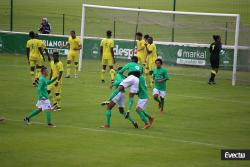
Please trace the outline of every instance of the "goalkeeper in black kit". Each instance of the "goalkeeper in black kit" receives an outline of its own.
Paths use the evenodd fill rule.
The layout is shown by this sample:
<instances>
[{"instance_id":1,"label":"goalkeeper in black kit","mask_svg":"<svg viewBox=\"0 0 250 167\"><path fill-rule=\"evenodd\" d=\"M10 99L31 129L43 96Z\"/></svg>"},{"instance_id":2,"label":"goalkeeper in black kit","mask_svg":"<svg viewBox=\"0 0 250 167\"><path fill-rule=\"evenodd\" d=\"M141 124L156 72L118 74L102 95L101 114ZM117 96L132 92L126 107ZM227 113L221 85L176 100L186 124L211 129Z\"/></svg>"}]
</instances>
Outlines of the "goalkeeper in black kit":
<instances>
[{"instance_id":1,"label":"goalkeeper in black kit","mask_svg":"<svg viewBox=\"0 0 250 167\"><path fill-rule=\"evenodd\" d=\"M221 39L222 38L218 35L213 35L214 42L210 45L210 61L212 70L211 71L211 76L208 83L209 85L216 84L215 81L216 74L218 73L220 60L220 52L222 48Z\"/></svg>"}]
</instances>

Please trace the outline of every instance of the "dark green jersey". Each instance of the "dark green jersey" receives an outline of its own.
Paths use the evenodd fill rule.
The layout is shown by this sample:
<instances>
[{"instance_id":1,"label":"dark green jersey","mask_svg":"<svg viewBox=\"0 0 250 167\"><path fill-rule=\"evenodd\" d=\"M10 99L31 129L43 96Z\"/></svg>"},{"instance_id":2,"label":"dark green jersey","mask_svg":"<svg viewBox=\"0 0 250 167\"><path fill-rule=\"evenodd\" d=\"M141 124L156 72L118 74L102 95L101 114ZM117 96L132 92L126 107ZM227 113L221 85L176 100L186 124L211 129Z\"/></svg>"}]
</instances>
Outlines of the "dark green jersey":
<instances>
[{"instance_id":1,"label":"dark green jersey","mask_svg":"<svg viewBox=\"0 0 250 167\"><path fill-rule=\"evenodd\" d=\"M122 74L126 71L128 71L128 75L136 75L134 76L138 77L143 73L143 69L142 66L134 62L130 62L128 63L117 73Z\"/></svg>"},{"instance_id":2,"label":"dark green jersey","mask_svg":"<svg viewBox=\"0 0 250 167\"><path fill-rule=\"evenodd\" d=\"M138 95L139 99L148 99L149 98L148 95L147 85L145 80L142 74L139 78L139 88Z\"/></svg>"},{"instance_id":3,"label":"dark green jersey","mask_svg":"<svg viewBox=\"0 0 250 167\"><path fill-rule=\"evenodd\" d=\"M50 80L46 79L46 77L42 75L43 76L39 77L38 85L37 89L38 93L38 100L41 100L42 98L49 99L47 90L47 86L55 81L57 78L56 78L52 80Z\"/></svg>"},{"instance_id":4,"label":"dark green jersey","mask_svg":"<svg viewBox=\"0 0 250 167\"><path fill-rule=\"evenodd\" d=\"M120 84L125 78L126 77L122 74L117 73L116 76L114 83L112 85L116 90Z\"/></svg>"},{"instance_id":5,"label":"dark green jersey","mask_svg":"<svg viewBox=\"0 0 250 167\"><path fill-rule=\"evenodd\" d=\"M155 88L161 91L166 91L166 80L162 82L159 83L157 82L158 80L167 79L167 80L170 79L170 78L166 69L162 67L159 69L155 67L153 70L154 85L154 89Z\"/></svg>"}]
</instances>

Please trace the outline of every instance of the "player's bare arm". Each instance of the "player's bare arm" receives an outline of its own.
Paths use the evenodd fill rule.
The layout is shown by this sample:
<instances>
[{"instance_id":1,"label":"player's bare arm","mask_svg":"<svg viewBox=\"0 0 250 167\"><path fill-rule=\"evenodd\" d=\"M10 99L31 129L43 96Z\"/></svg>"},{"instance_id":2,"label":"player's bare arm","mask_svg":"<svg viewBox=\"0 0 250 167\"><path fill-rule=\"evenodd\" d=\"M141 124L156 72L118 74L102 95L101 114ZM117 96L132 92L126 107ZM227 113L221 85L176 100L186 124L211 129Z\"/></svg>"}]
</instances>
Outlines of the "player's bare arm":
<instances>
[{"instance_id":1,"label":"player's bare arm","mask_svg":"<svg viewBox=\"0 0 250 167\"><path fill-rule=\"evenodd\" d=\"M148 54L151 54L152 53L151 49L150 51L147 45L148 44L145 44L145 47Z\"/></svg>"},{"instance_id":2,"label":"player's bare arm","mask_svg":"<svg viewBox=\"0 0 250 167\"><path fill-rule=\"evenodd\" d=\"M103 46L100 46L100 57L102 60L103 52Z\"/></svg>"},{"instance_id":3,"label":"player's bare arm","mask_svg":"<svg viewBox=\"0 0 250 167\"><path fill-rule=\"evenodd\" d=\"M79 48L74 48L74 50L81 50L82 49L82 45L81 44L77 47Z\"/></svg>"},{"instance_id":4,"label":"player's bare arm","mask_svg":"<svg viewBox=\"0 0 250 167\"><path fill-rule=\"evenodd\" d=\"M164 78L164 79L157 80L158 84L159 83L169 80L168 78Z\"/></svg>"},{"instance_id":5,"label":"player's bare arm","mask_svg":"<svg viewBox=\"0 0 250 167\"><path fill-rule=\"evenodd\" d=\"M30 49L28 48L26 48L27 56L27 60L28 64L30 64L29 57L30 53Z\"/></svg>"},{"instance_id":6,"label":"player's bare arm","mask_svg":"<svg viewBox=\"0 0 250 167\"><path fill-rule=\"evenodd\" d=\"M55 85L55 86L59 86L58 85L62 77L63 73L63 71L60 71L56 82Z\"/></svg>"},{"instance_id":7,"label":"player's bare arm","mask_svg":"<svg viewBox=\"0 0 250 167\"><path fill-rule=\"evenodd\" d=\"M65 45L61 45L60 48L70 48L70 44L68 43Z\"/></svg>"},{"instance_id":8,"label":"player's bare arm","mask_svg":"<svg viewBox=\"0 0 250 167\"><path fill-rule=\"evenodd\" d=\"M43 52L43 50L40 46L38 49L43 58L44 62L45 60L45 58Z\"/></svg>"},{"instance_id":9,"label":"player's bare arm","mask_svg":"<svg viewBox=\"0 0 250 167\"><path fill-rule=\"evenodd\" d=\"M111 46L110 50L113 60L114 65L116 63L114 55L114 48L112 47Z\"/></svg>"}]
</instances>

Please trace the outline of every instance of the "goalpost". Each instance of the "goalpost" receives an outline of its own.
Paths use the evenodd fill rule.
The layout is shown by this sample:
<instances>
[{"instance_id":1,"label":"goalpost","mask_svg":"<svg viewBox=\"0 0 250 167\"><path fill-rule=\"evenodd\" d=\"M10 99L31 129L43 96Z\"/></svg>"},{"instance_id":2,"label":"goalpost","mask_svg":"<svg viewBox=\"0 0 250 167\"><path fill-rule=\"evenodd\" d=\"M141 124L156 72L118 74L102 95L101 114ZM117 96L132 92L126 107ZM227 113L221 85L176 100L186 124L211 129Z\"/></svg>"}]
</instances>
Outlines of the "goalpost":
<instances>
[{"instance_id":1,"label":"goalpost","mask_svg":"<svg viewBox=\"0 0 250 167\"><path fill-rule=\"evenodd\" d=\"M233 49L234 51L233 56L232 85L235 86L236 84L237 62L239 43L240 22L240 15L238 14L232 14L212 13L192 12L173 11L161 10L152 10L148 9L132 8L117 7L107 6L101 6L97 5L83 4L82 7L82 11L81 30L81 39L83 44L83 40L86 36L85 33L85 29L86 27L85 22L86 18L85 17L87 8L102 9L114 11L118 11L137 12L141 12L155 14L155 13L164 14L169 14L178 16L179 15L201 16L205 16L222 17L229 17L234 19L235 21L234 36ZM79 71L81 70L82 66L82 60L83 50L80 51L79 64Z\"/></svg>"}]
</instances>

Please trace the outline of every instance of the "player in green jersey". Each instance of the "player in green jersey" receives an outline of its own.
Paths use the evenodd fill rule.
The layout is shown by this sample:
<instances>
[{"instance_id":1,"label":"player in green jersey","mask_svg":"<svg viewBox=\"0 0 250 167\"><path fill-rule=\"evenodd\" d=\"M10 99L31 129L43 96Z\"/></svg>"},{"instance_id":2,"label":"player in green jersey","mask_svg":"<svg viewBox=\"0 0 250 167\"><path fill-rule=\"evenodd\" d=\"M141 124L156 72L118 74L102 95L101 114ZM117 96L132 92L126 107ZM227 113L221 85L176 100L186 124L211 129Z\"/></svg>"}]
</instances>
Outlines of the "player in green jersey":
<instances>
[{"instance_id":1,"label":"player in green jersey","mask_svg":"<svg viewBox=\"0 0 250 167\"><path fill-rule=\"evenodd\" d=\"M101 128L110 128L111 111L116 104L118 105L119 111L122 115L126 116L126 112L124 112L125 102L125 97L124 93L125 91L123 90L119 92L114 95L114 93L117 89L119 85L126 77L122 74L117 73L115 79L115 80L112 85L111 88L114 87L115 89L112 94L108 101L105 101L101 104L103 105L107 104L106 115L106 124L101 126ZM138 125L130 115L128 116L128 120L132 123L135 128L138 128ZM118 71L122 69L122 67L120 67L119 66Z\"/></svg>"},{"instance_id":2,"label":"player in green jersey","mask_svg":"<svg viewBox=\"0 0 250 167\"><path fill-rule=\"evenodd\" d=\"M166 81L170 79L170 78L167 71L163 66L162 68L163 61L160 59L156 59L155 63L156 65L156 66L153 70L153 79L154 85L153 92L154 100L159 103L158 104L161 113L164 109L164 99L166 95ZM160 99L157 97L160 96Z\"/></svg>"},{"instance_id":3,"label":"player in green jersey","mask_svg":"<svg viewBox=\"0 0 250 167\"><path fill-rule=\"evenodd\" d=\"M132 56L131 58L131 62L127 63L122 69L118 71L118 73L123 75L123 74L126 70L128 73L128 77L123 80L120 84L116 90L114 90L111 96L111 98L112 98L120 92L124 91L124 89L130 87L130 90L128 104L128 110L129 111L125 112L125 118L127 118L129 117L129 113L132 107L134 99L134 95L136 95L138 91L139 83L139 78L142 73L143 73L143 69L141 65L138 64L138 59L136 56Z\"/></svg>"},{"instance_id":4,"label":"player in green jersey","mask_svg":"<svg viewBox=\"0 0 250 167\"><path fill-rule=\"evenodd\" d=\"M142 74L143 73L143 69L141 65L138 64L138 59L136 56L132 56L131 58L131 62L128 63L117 73L122 74L126 71L128 72L128 77L121 82L118 88L119 91L121 91L125 89L126 88L130 87L130 90L128 104L128 109L126 113L126 118L128 118L130 110L131 110L133 104L134 98L135 95L137 94L139 85L139 78Z\"/></svg>"},{"instance_id":5,"label":"player in green jersey","mask_svg":"<svg viewBox=\"0 0 250 167\"><path fill-rule=\"evenodd\" d=\"M139 97L136 109L137 114L139 115L141 119L144 123L145 124L144 129L148 129L152 124L153 120L154 122L154 117L150 115L150 114L145 111L148 101L149 97L148 94L147 85L145 80L142 74L139 78L139 86L138 97Z\"/></svg>"},{"instance_id":6,"label":"player in green jersey","mask_svg":"<svg viewBox=\"0 0 250 167\"><path fill-rule=\"evenodd\" d=\"M56 77L52 80L48 80L47 81L46 76L48 76L48 72L46 67L42 67L41 70L42 75L39 78L37 90L38 92L38 100L36 105L37 107L37 109L33 110L28 116L24 118L25 123L28 125L30 124L30 119L38 114L43 111L46 111L47 121L49 127L55 127L51 122L51 105L48 94L47 90L47 86L55 81L56 81L57 77Z\"/></svg>"}]
</instances>

